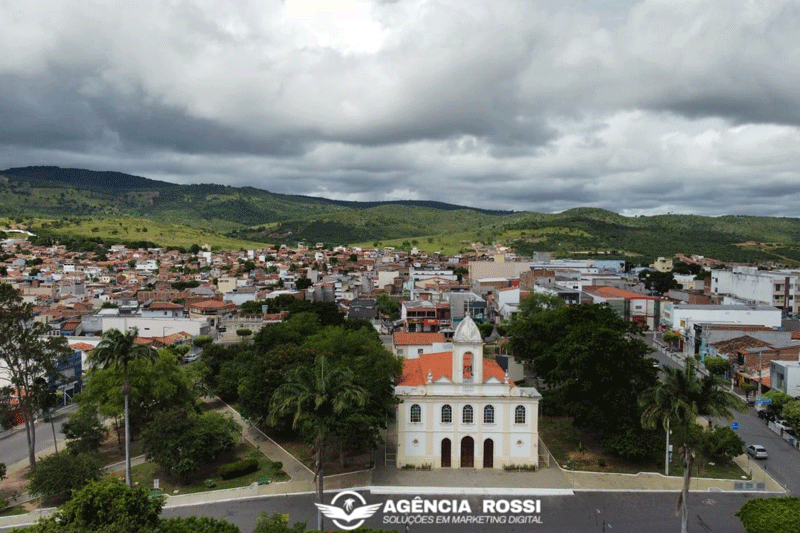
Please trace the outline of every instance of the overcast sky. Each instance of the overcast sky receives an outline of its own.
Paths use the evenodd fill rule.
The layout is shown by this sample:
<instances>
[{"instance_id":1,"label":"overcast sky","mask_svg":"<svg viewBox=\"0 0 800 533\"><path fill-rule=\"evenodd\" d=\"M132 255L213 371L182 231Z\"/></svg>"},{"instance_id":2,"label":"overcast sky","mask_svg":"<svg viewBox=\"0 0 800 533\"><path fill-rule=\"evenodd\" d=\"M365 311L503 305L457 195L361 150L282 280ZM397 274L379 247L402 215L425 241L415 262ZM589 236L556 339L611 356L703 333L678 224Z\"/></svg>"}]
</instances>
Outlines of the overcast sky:
<instances>
[{"instance_id":1,"label":"overcast sky","mask_svg":"<svg viewBox=\"0 0 800 533\"><path fill-rule=\"evenodd\" d=\"M177 183L218 183L347 200L427 199L491 209L554 212L581 206L604 207L627 215L664 213L798 215L800 195L800 1L573 0L150 0L0 1L0 167L45 165L119 171Z\"/></svg>"}]
</instances>

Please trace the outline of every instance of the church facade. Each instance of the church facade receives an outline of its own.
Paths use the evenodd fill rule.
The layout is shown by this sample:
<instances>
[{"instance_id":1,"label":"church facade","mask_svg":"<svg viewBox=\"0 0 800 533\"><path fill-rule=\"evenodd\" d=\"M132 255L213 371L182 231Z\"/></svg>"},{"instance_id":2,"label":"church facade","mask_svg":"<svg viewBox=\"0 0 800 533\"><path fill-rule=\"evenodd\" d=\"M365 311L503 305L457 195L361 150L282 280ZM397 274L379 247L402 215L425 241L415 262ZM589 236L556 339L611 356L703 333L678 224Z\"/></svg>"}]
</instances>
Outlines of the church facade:
<instances>
[{"instance_id":1,"label":"church facade","mask_svg":"<svg viewBox=\"0 0 800 533\"><path fill-rule=\"evenodd\" d=\"M502 469L506 467L536 467L538 463L538 406L541 396L536 389L516 386L493 359L483 359L483 343L478 327L468 316L458 326L454 334L452 352L421 354L416 358L404 360L403 377L394 390L399 399L397 422L397 468L408 467Z\"/></svg>"}]
</instances>

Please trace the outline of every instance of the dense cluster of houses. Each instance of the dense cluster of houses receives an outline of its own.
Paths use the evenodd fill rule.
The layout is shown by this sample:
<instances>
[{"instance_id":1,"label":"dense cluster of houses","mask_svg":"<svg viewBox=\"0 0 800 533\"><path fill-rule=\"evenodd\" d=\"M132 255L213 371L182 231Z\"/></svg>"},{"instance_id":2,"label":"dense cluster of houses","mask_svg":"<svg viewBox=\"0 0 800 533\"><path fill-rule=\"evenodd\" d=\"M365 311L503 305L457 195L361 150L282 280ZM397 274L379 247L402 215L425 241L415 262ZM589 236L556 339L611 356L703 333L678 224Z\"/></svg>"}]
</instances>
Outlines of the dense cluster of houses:
<instances>
[{"instance_id":1,"label":"dense cluster of houses","mask_svg":"<svg viewBox=\"0 0 800 533\"><path fill-rule=\"evenodd\" d=\"M225 340L243 327L252 331L283 319L282 309L270 309L266 302L281 295L312 301L335 303L344 315L371 321L395 353L405 359L405 372L396 392L405 398L399 418L397 465L503 468L513 464L535 466L538 452L538 392L524 386L524 368L498 346L496 360L482 358L490 326L514 315L525 296L534 293L556 296L569 304L606 303L626 319L652 331L673 332L674 348L688 354L728 357L733 366L732 379L761 382L763 387L774 387L800 396L800 341L791 330L800 295L800 271L767 271L744 265L727 269L707 258L679 256L680 261L697 263L711 273L698 281L692 276L676 276L683 287L664 295L648 294L637 275L640 269L626 272L624 260L554 259L544 252L525 259L499 247L453 256L383 248L268 247L237 252L183 251L158 248L137 250L113 245L100 260L92 253L69 252L64 246L35 246L20 238L3 241L0 280L14 285L55 335L65 335L78 355L72 382L63 384L67 397L78 389L86 358L106 330L138 328L139 342L160 346L191 342L199 334ZM398 301L399 317L382 314L377 300L382 293ZM664 271L672 267L672 258L660 258L648 268ZM487 339L497 339L496 328Z\"/></svg>"}]
</instances>

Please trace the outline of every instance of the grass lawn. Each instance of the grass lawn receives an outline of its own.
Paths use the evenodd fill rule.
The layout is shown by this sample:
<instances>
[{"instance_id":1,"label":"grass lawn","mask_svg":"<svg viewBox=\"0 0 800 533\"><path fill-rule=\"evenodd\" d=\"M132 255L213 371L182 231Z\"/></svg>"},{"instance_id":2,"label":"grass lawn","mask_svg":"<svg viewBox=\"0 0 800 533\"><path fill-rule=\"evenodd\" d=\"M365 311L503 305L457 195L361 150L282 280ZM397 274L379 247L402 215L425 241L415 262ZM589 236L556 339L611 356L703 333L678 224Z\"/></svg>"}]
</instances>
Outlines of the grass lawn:
<instances>
[{"instance_id":1,"label":"grass lawn","mask_svg":"<svg viewBox=\"0 0 800 533\"><path fill-rule=\"evenodd\" d=\"M345 454L345 463L343 467L341 463L338 450L335 446L329 446L326 451L325 476L335 475L344 473L360 471L371 467L372 455L368 451L364 453L354 455L350 454ZM314 471L315 465L315 458L311 451L311 448L301 440L292 438L272 432L267 432L268 436L311 470Z\"/></svg>"},{"instance_id":2,"label":"grass lawn","mask_svg":"<svg viewBox=\"0 0 800 533\"><path fill-rule=\"evenodd\" d=\"M160 490L167 494L171 494L177 489L179 494L191 493L240 487L246 486L266 478L271 482L287 481L290 477L282 470L275 470L275 464L268 458L260 454L259 461L259 470L251 474L228 480L223 480L216 474L219 467L225 464L241 459L249 458L254 452L259 453L255 446L248 443L238 444L234 450L219 461L202 467L190 484L184 485L177 476L172 476L163 472L157 464L150 462L132 467L132 481L136 484L153 487L153 480L158 478ZM205 481L210 479L214 481L215 486L210 488L206 485ZM124 480L124 472L114 472L119 477Z\"/></svg>"},{"instance_id":3,"label":"grass lawn","mask_svg":"<svg viewBox=\"0 0 800 533\"><path fill-rule=\"evenodd\" d=\"M573 427L570 419L566 417L553 417L541 416L539 424L540 436L561 467L584 471L635 474L641 472L649 472L664 473L663 463L657 463L655 460L643 463L633 463L614 456L606 452L592 436ZM739 479L746 474L739 466L732 462L725 464L710 464L715 461L704 458L699 452L694 463L692 476L719 479ZM683 471L677 451L678 443L673 443L675 452L670 467L670 476L683 476Z\"/></svg>"}]
</instances>

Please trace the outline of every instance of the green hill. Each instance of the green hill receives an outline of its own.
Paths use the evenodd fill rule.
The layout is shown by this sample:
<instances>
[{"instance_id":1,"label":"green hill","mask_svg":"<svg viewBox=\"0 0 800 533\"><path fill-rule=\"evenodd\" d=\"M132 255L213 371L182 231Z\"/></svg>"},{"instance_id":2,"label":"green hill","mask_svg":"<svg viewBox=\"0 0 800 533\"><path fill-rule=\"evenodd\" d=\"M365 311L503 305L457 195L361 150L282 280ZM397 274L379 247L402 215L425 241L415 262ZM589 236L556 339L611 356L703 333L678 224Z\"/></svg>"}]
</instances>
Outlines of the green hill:
<instances>
[{"instance_id":1,"label":"green hill","mask_svg":"<svg viewBox=\"0 0 800 533\"><path fill-rule=\"evenodd\" d=\"M706 217L694 215L670 215L627 217L603 209L579 208L555 214L478 209L431 201L347 202L306 196L277 194L251 187L239 188L215 184L179 185L121 173L47 167L28 167L0 170L0 215L16 221L35 219L33 230L54 239L76 237L99 239L105 243L149 241L165 246L185 246L189 243L209 243L222 248L255 247L266 243L294 245L299 241L337 244L388 245L449 253L472 248L475 243L512 245L519 255L529 255L534 251L549 251L555 254L628 259L637 264L677 253L704 255L727 261L774 261L789 264L800 264L800 219L740 216Z\"/></svg>"}]
</instances>

